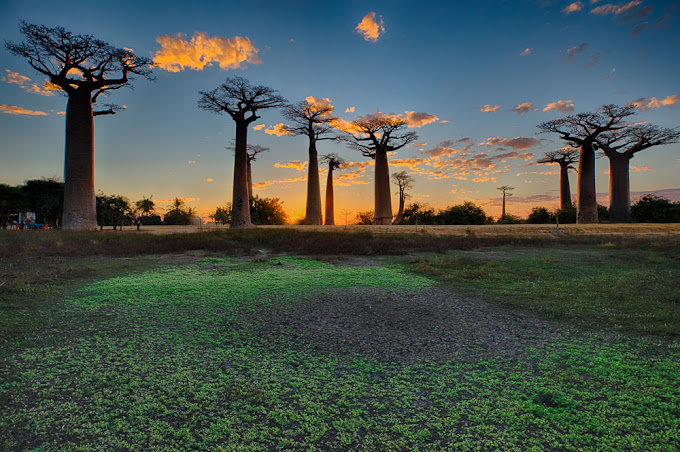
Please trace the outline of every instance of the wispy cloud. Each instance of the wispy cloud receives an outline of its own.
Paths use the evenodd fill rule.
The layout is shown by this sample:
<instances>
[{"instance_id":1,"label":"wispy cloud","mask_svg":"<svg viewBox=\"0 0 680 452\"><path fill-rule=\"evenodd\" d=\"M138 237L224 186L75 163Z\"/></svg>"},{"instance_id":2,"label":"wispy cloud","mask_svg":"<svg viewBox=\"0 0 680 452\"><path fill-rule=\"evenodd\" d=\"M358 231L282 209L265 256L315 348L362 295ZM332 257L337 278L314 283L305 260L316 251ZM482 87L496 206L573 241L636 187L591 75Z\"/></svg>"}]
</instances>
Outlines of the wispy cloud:
<instances>
[{"instance_id":1,"label":"wispy cloud","mask_svg":"<svg viewBox=\"0 0 680 452\"><path fill-rule=\"evenodd\" d=\"M611 80L615 74L616 70L616 68L612 68L611 70L605 78L605 80Z\"/></svg>"},{"instance_id":2,"label":"wispy cloud","mask_svg":"<svg viewBox=\"0 0 680 452\"><path fill-rule=\"evenodd\" d=\"M580 1L576 1L566 6L562 9L562 13L566 15L568 15L582 10L583 8L583 3Z\"/></svg>"},{"instance_id":3,"label":"wispy cloud","mask_svg":"<svg viewBox=\"0 0 680 452\"><path fill-rule=\"evenodd\" d=\"M533 52L533 48L525 48L520 54L520 56L527 56L531 54Z\"/></svg>"},{"instance_id":4,"label":"wispy cloud","mask_svg":"<svg viewBox=\"0 0 680 452\"><path fill-rule=\"evenodd\" d=\"M405 111L404 114L408 123L408 127L413 128L419 128L425 125L438 121L440 119L435 115L422 112L409 111Z\"/></svg>"},{"instance_id":5,"label":"wispy cloud","mask_svg":"<svg viewBox=\"0 0 680 452\"><path fill-rule=\"evenodd\" d=\"M493 105L488 104L481 106L480 109L481 112L496 112L500 109L500 105Z\"/></svg>"},{"instance_id":6,"label":"wispy cloud","mask_svg":"<svg viewBox=\"0 0 680 452\"><path fill-rule=\"evenodd\" d=\"M47 116L48 113L41 111L32 110L26 109L22 107L10 105L2 104L0 106L0 112L13 115L34 116Z\"/></svg>"},{"instance_id":7,"label":"wispy cloud","mask_svg":"<svg viewBox=\"0 0 680 452\"><path fill-rule=\"evenodd\" d=\"M262 63L258 56L258 50L247 37L236 36L231 38L226 38L217 36L211 37L206 33L201 31L196 31L190 39L186 39L186 34L162 35L155 39L162 47L154 54L153 61L154 66L170 72L178 72L185 69L202 70L207 66L217 65L223 70L235 69L244 67L245 63L256 64Z\"/></svg>"},{"instance_id":8,"label":"wispy cloud","mask_svg":"<svg viewBox=\"0 0 680 452\"><path fill-rule=\"evenodd\" d=\"M675 95L670 95L665 98L660 100L656 97L650 97L640 98L633 101L627 103L627 106L631 106L643 111L651 109L659 108L663 106L672 106L679 102L680 102L680 93Z\"/></svg>"},{"instance_id":9,"label":"wispy cloud","mask_svg":"<svg viewBox=\"0 0 680 452\"><path fill-rule=\"evenodd\" d=\"M627 3L611 4L604 4L595 8L591 10L591 14L602 15L617 15L625 13L629 11L642 3L640 0L633 0Z\"/></svg>"},{"instance_id":10,"label":"wispy cloud","mask_svg":"<svg viewBox=\"0 0 680 452\"><path fill-rule=\"evenodd\" d=\"M592 54L590 60L588 61L587 66L590 67L594 66L598 61L602 55L600 52L596 52Z\"/></svg>"},{"instance_id":11,"label":"wispy cloud","mask_svg":"<svg viewBox=\"0 0 680 452\"><path fill-rule=\"evenodd\" d=\"M279 136L292 134L290 132L284 128L284 123L280 123L270 127L265 128L265 132L266 134Z\"/></svg>"},{"instance_id":12,"label":"wispy cloud","mask_svg":"<svg viewBox=\"0 0 680 452\"><path fill-rule=\"evenodd\" d=\"M381 34L385 32L384 23L381 15L376 19L376 12L370 12L364 16L360 23L356 26L355 30L363 36L364 40L374 42L376 42Z\"/></svg>"},{"instance_id":13,"label":"wispy cloud","mask_svg":"<svg viewBox=\"0 0 680 452\"><path fill-rule=\"evenodd\" d=\"M531 111L534 110L533 104L530 102L524 102L514 106L511 110L519 115L522 115Z\"/></svg>"},{"instance_id":14,"label":"wispy cloud","mask_svg":"<svg viewBox=\"0 0 680 452\"><path fill-rule=\"evenodd\" d=\"M574 111L574 103L570 100L558 100L558 101L547 104L542 111L546 112L554 110L558 111L562 113L570 113Z\"/></svg>"},{"instance_id":15,"label":"wispy cloud","mask_svg":"<svg viewBox=\"0 0 680 452\"><path fill-rule=\"evenodd\" d=\"M539 140L534 137L501 138L497 136L497 137L488 138L485 142L480 143L480 145L491 146L500 146L509 147L520 151L529 149L539 144Z\"/></svg>"},{"instance_id":16,"label":"wispy cloud","mask_svg":"<svg viewBox=\"0 0 680 452\"><path fill-rule=\"evenodd\" d=\"M482 182L486 182L490 181L493 182L497 182L498 180L498 178L496 177L492 177L487 176L483 177L477 177L472 179L472 181L478 183Z\"/></svg>"},{"instance_id":17,"label":"wispy cloud","mask_svg":"<svg viewBox=\"0 0 680 452\"><path fill-rule=\"evenodd\" d=\"M16 72L6 69L5 74L2 78L4 82L17 85L27 92L37 94L43 96L53 96L55 92L61 88L58 87L50 83L46 80L42 87L35 83L28 77Z\"/></svg>"},{"instance_id":18,"label":"wispy cloud","mask_svg":"<svg viewBox=\"0 0 680 452\"><path fill-rule=\"evenodd\" d=\"M636 37L634 36L638 36L644 31L648 24L646 21L641 23L634 26L631 32L631 36Z\"/></svg>"},{"instance_id":19,"label":"wispy cloud","mask_svg":"<svg viewBox=\"0 0 680 452\"><path fill-rule=\"evenodd\" d=\"M292 160L285 163L276 163L274 166L278 168L288 168L295 169L299 171L303 171L306 167L308 163L307 161L303 162L302 162L298 160Z\"/></svg>"},{"instance_id":20,"label":"wispy cloud","mask_svg":"<svg viewBox=\"0 0 680 452\"><path fill-rule=\"evenodd\" d=\"M575 55L583 52L587 49L588 45L587 43L582 43L578 45L570 48L566 51L567 57L567 61L571 61Z\"/></svg>"}]
</instances>

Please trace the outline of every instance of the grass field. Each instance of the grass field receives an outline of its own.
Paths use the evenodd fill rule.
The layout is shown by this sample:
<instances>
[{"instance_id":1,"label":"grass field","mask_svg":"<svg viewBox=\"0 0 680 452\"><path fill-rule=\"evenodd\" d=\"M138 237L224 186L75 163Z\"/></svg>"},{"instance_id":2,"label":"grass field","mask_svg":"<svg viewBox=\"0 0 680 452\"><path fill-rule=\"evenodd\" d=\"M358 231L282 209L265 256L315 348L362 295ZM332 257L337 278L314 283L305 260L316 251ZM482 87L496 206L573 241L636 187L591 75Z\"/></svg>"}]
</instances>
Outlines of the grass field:
<instances>
[{"instance_id":1,"label":"grass field","mask_svg":"<svg viewBox=\"0 0 680 452\"><path fill-rule=\"evenodd\" d=\"M22 235L0 234L0 431L1 450L431 450L680 450L680 241L677 236L590 234L522 238L500 234L494 238L475 233L459 237L342 232L320 233L273 229L232 233L226 231L156 236L112 233Z\"/></svg>"}]
</instances>

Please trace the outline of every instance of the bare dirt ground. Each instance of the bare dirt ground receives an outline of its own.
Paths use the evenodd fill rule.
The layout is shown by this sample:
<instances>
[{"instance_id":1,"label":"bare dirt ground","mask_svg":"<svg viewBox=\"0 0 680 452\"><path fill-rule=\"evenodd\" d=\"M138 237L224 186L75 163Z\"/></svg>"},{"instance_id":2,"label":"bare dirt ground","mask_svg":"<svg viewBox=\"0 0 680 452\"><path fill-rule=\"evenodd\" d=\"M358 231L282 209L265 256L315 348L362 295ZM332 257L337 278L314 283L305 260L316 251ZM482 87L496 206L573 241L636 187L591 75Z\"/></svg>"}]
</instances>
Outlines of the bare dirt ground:
<instances>
[{"instance_id":1,"label":"bare dirt ground","mask_svg":"<svg viewBox=\"0 0 680 452\"><path fill-rule=\"evenodd\" d=\"M431 225L368 226L364 225L332 226L306 226L294 225L272 226L257 226L262 229L295 229L303 231L338 232L370 232L374 234L407 234L411 233L453 236L464 236L472 234L479 236L512 235L521 236L534 236L554 233L556 229L555 225L545 224L536 225L532 224L513 224L509 225L449 225L445 226ZM680 223L666 224L640 223L636 224L591 224L583 225L569 224L560 226L560 232L571 235L591 235L596 234L638 236L661 235L680 235ZM209 225L169 226L143 226L140 231L144 233L157 234L190 233L229 229L229 225ZM123 232L137 232L135 226L123 227ZM114 232L111 228L107 228L109 232Z\"/></svg>"}]
</instances>

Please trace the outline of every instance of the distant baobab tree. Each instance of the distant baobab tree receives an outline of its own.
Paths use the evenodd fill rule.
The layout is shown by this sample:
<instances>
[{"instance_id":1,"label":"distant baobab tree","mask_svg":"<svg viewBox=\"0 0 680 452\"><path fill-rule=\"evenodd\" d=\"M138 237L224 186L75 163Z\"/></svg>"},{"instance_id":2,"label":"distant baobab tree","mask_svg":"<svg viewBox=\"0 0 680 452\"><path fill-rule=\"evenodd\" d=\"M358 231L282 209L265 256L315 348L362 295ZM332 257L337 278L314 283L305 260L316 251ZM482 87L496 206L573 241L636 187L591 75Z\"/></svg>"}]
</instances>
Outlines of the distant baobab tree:
<instances>
[{"instance_id":1,"label":"distant baobab tree","mask_svg":"<svg viewBox=\"0 0 680 452\"><path fill-rule=\"evenodd\" d=\"M609 198L610 206L610 222L628 222L630 218L630 196L629 163L636 153L654 146L669 144L678 142L680 138L680 130L663 128L650 124L641 124L601 134L596 140L596 147L602 150L609 160L610 168Z\"/></svg>"},{"instance_id":2,"label":"distant baobab tree","mask_svg":"<svg viewBox=\"0 0 680 452\"><path fill-rule=\"evenodd\" d=\"M320 161L328 164L328 172L326 188L325 222L324 220L324 225L334 225L334 202L333 179L333 171L341 167L346 161L340 157L335 152L321 156Z\"/></svg>"},{"instance_id":3,"label":"distant baobab tree","mask_svg":"<svg viewBox=\"0 0 680 452\"><path fill-rule=\"evenodd\" d=\"M408 125L405 118L378 113L357 118L351 123L354 132L347 132L344 139L348 142L350 147L360 151L364 156L373 158L375 162L375 199L374 220L373 225L391 225L393 220L391 201L391 193L388 160L388 153L401 148L416 140L418 135L414 132L404 132Z\"/></svg>"},{"instance_id":4,"label":"distant baobab tree","mask_svg":"<svg viewBox=\"0 0 680 452\"><path fill-rule=\"evenodd\" d=\"M570 186L568 175L570 169L575 171L577 169L572 165L578 161L578 150L575 148L564 148L545 153L543 157L539 159L537 163L545 164L550 163L558 163L560 167L560 210L564 210L572 208L572 204Z\"/></svg>"},{"instance_id":5,"label":"distant baobab tree","mask_svg":"<svg viewBox=\"0 0 680 452\"><path fill-rule=\"evenodd\" d=\"M207 92L201 91L198 103L199 108L219 114L225 112L234 120L236 127L234 151L235 155L234 164L234 173L231 228L245 228L254 227L251 221L248 183L248 170L247 135L249 125L261 117L256 114L259 110L284 107L286 103L286 99L277 94L278 91L268 87L251 85L249 81L241 77L229 77L217 88Z\"/></svg>"},{"instance_id":6,"label":"distant baobab tree","mask_svg":"<svg viewBox=\"0 0 680 452\"><path fill-rule=\"evenodd\" d=\"M543 132L550 132L559 134L561 139L573 146L580 148L579 157L577 197L577 223L598 223L595 176L595 145L597 137L606 132L619 130L627 126L625 118L636 113L633 107L621 107L614 105L605 105L596 112L589 112L573 115L539 124L538 128Z\"/></svg>"},{"instance_id":7,"label":"distant baobab tree","mask_svg":"<svg viewBox=\"0 0 680 452\"><path fill-rule=\"evenodd\" d=\"M410 196L406 191L413 187L414 178L407 174L406 171L402 171L393 174L392 176L394 180L398 187L399 203L399 207L398 212L392 224L396 225L402 222L405 203L406 198Z\"/></svg>"},{"instance_id":8,"label":"distant baobab tree","mask_svg":"<svg viewBox=\"0 0 680 452\"><path fill-rule=\"evenodd\" d=\"M129 49L115 47L90 35L73 34L62 27L51 28L22 21L18 29L25 37L25 42L20 43L6 42L5 46L12 54L26 58L33 69L48 77L50 85L63 91L67 97L65 146L63 230L97 230L96 197L94 186L94 116L114 114L119 108L109 103L107 110L93 111L93 105L101 95L129 84L133 73L151 79L150 59L137 56Z\"/></svg>"},{"instance_id":9,"label":"distant baobab tree","mask_svg":"<svg viewBox=\"0 0 680 452\"><path fill-rule=\"evenodd\" d=\"M506 197L510 197L514 194L510 192L510 190L514 190L514 187L506 186L508 185L503 185L503 186L496 188L501 191L502 191L503 195L502 202L502 212L501 219L505 219L506 217Z\"/></svg>"},{"instance_id":10,"label":"distant baobab tree","mask_svg":"<svg viewBox=\"0 0 680 452\"><path fill-rule=\"evenodd\" d=\"M348 215L352 213L354 213L350 210L346 209L342 209L341 208L340 213L344 215L345 219L345 225L348 225Z\"/></svg>"},{"instance_id":11,"label":"distant baobab tree","mask_svg":"<svg viewBox=\"0 0 680 452\"><path fill-rule=\"evenodd\" d=\"M257 160L257 155L264 152L270 151L270 148L259 145L253 144L247 144L247 171L248 193L249 198L253 198L253 190L252 167L252 162ZM235 152L235 142L236 141L232 140L230 149Z\"/></svg>"},{"instance_id":12,"label":"distant baobab tree","mask_svg":"<svg viewBox=\"0 0 680 452\"><path fill-rule=\"evenodd\" d=\"M333 129L328 123L332 118L333 106L327 102L310 102L306 100L288 106L284 111L284 115L292 124L284 128L292 135L305 135L308 139L308 167L307 196L305 217L302 224L307 225L321 225L323 221L322 214L317 150L316 145L319 140L334 140L338 137L329 135Z\"/></svg>"}]
</instances>

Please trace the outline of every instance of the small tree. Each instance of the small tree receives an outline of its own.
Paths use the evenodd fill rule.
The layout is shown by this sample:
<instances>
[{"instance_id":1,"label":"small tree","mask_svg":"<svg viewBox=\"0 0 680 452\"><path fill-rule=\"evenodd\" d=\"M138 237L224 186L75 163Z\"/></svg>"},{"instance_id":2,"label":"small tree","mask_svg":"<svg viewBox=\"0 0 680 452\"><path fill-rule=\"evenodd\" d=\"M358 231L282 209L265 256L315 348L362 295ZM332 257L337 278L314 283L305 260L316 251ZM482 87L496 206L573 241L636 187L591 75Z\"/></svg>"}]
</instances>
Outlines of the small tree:
<instances>
[{"instance_id":1,"label":"small tree","mask_svg":"<svg viewBox=\"0 0 680 452\"><path fill-rule=\"evenodd\" d=\"M370 225L374 224L374 212L369 210L370 211L357 212L356 217L356 223L354 224L361 225Z\"/></svg>"},{"instance_id":2,"label":"small tree","mask_svg":"<svg viewBox=\"0 0 680 452\"><path fill-rule=\"evenodd\" d=\"M216 224L219 223L223 225L230 223L231 219L231 206L229 203L224 207L217 207L215 212L212 214L210 216Z\"/></svg>"},{"instance_id":3,"label":"small tree","mask_svg":"<svg viewBox=\"0 0 680 452\"><path fill-rule=\"evenodd\" d=\"M115 231L119 225L122 229L123 224L130 224L130 217L127 215L130 209L129 200L125 197L118 195L106 195L101 193L96 196L98 222L101 230L105 226L113 226Z\"/></svg>"},{"instance_id":4,"label":"small tree","mask_svg":"<svg viewBox=\"0 0 680 452\"><path fill-rule=\"evenodd\" d=\"M569 170L576 170L576 168L572 165L578 161L578 150L574 148L564 148L548 152L537 162L542 164L555 163L559 164L560 168L560 209L562 210L567 209L572 206L570 186L568 175Z\"/></svg>"},{"instance_id":5,"label":"small tree","mask_svg":"<svg viewBox=\"0 0 680 452\"><path fill-rule=\"evenodd\" d=\"M235 154L231 228L245 228L252 227L248 186L248 178L247 134L249 125L260 118L256 112L265 109L280 108L286 104L286 100L273 89L265 86L252 86L249 81L241 77L230 77L217 88L209 92L200 91L201 96L198 102L199 108L219 114L226 112L235 122L236 128L234 150Z\"/></svg>"},{"instance_id":6,"label":"small tree","mask_svg":"<svg viewBox=\"0 0 680 452\"><path fill-rule=\"evenodd\" d=\"M26 204L27 209L36 213L36 218L39 223L49 224L52 227L57 227L62 223L64 199L64 183L54 179L44 179L38 179L25 181L21 189L25 196Z\"/></svg>"},{"instance_id":7,"label":"small tree","mask_svg":"<svg viewBox=\"0 0 680 452\"><path fill-rule=\"evenodd\" d=\"M506 186L508 185L503 185L503 186L496 188L501 191L503 195L502 200L502 213L501 217L499 221L504 219L506 216L506 197L510 197L514 194L510 192L510 190L514 190L514 187Z\"/></svg>"},{"instance_id":8,"label":"small tree","mask_svg":"<svg viewBox=\"0 0 680 452\"><path fill-rule=\"evenodd\" d=\"M398 224L402 223L405 202L406 198L411 196L406 192L413 187L414 179L404 171L403 171L392 174L394 181L398 187L399 203L399 207L398 212L392 224Z\"/></svg>"},{"instance_id":9,"label":"small tree","mask_svg":"<svg viewBox=\"0 0 680 452\"><path fill-rule=\"evenodd\" d=\"M439 220L433 208L419 203L413 203L406 207L405 207L402 220L402 224L411 225L422 224L437 224Z\"/></svg>"},{"instance_id":10,"label":"small tree","mask_svg":"<svg viewBox=\"0 0 680 452\"><path fill-rule=\"evenodd\" d=\"M251 199L251 210L253 223L259 225L283 225L288 223L288 219L287 215L283 209L283 202L278 198L261 198L256 195Z\"/></svg>"},{"instance_id":11,"label":"small tree","mask_svg":"<svg viewBox=\"0 0 680 452\"><path fill-rule=\"evenodd\" d=\"M61 27L50 28L21 21L18 29L26 38L25 42L18 44L6 41L5 46L12 54L26 58L30 66L40 73L48 77L51 84L64 92L68 98L66 112L66 134L65 147L63 228L70 230L95 230L97 222L94 182L94 115L115 114L116 107L109 105L107 110L93 111L92 106L102 94L128 85L132 79L129 75L136 74L151 79L150 59L136 56L130 49L114 47L89 35L75 35Z\"/></svg>"},{"instance_id":12,"label":"small tree","mask_svg":"<svg viewBox=\"0 0 680 452\"><path fill-rule=\"evenodd\" d=\"M334 153L323 155L320 159L322 163L328 163L328 172L326 188L325 222L323 223L326 225L334 225L334 202L333 179L333 171L340 168L346 161Z\"/></svg>"},{"instance_id":13,"label":"small tree","mask_svg":"<svg viewBox=\"0 0 680 452\"><path fill-rule=\"evenodd\" d=\"M549 212L547 208L543 207L533 207L532 210L527 219L526 222L530 224L546 224L555 223L555 214Z\"/></svg>"},{"instance_id":14,"label":"small tree","mask_svg":"<svg viewBox=\"0 0 680 452\"><path fill-rule=\"evenodd\" d=\"M164 223L167 225L191 225L195 217L195 210L186 206L184 201L176 197L173 201L169 209L164 216Z\"/></svg>"},{"instance_id":15,"label":"small tree","mask_svg":"<svg viewBox=\"0 0 680 452\"><path fill-rule=\"evenodd\" d=\"M604 105L599 111L594 113L590 112L573 115L539 124L538 127L542 133L550 132L559 134L561 139L574 146L580 148L579 157L577 197L577 223L598 223L595 177L595 151L594 147L597 137L605 132L617 130L626 127L625 118L636 113L632 107L619 107L615 105Z\"/></svg>"},{"instance_id":16,"label":"small tree","mask_svg":"<svg viewBox=\"0 0 680 452\"><path fill-rule=\"evenodd\" d=\"M640 198L636 203L632 205L630 215L633 220L640 223L675 223L680 222L680 202L671 202L666 198L652 194L648 194Z\"/></svg>"},{"instance_id":17,"label":"small tree","mask_svg":"<svg viewBox=\"0 0 680 452\"><path fill-rule=\"evenodd\" d=\"M151 213L155 212L155 204L152 200L153 194L149 197L142 197L142 199L137 201L135 205L138 211L140 211L143 217L148 217Z\"/></svg>"},{"instance_id":18,"label":"small tree","mask_svg":"<svg viewBox=\"0 0 680 452\"><path fill-rule=\"evenodd\" d=\"M676 143L680 138L680 131L673 129L661 128L651 124L643 124L607 132L597 137L596 146L602 150L609 160L610 168L609 201L610 221L615 222L628 222L630 217L630 187L629 162L637 153L655 146Z\"/></svg>"},{"instance_id":19,"label":"small tree","mask_svg":"<svg viewBox=\"0 0 680 452\"><path fill-rule=\"evenodd\" d=\"M464 201L464 204L451 206L441 211L437 215L437 223L445 225L479 225L484 224L487 220L487 216L482 208L469 201Z\"/></svg>"},{"instance_id":20,"label":"small tree","mask_svg":"<svg viewBox=\"0 0 680 452\"><path fill-rule=\"evenodd\" d=\"M375 160L375 200L374 225L391 225L393 218L392 214L390 180L388 162L388 153L399 149L416 140L418 135L414 132L404 132L408 125L408 121L401 117L378 113L358 118L351 123L353 132L347 132L344 138L352 148L358 150L365 156Z\"/></svg>"},{"instance_id":21,"label":"small tree","mask_svg":"<svg viewBox=\"0 0 680 452\"><path fill-rule=\"evenodd\" d=\"M319 102L311 97L312 101L306 100L288 106L284 111L284 116L293 124L286 126L286 130L292 135L305 135L308 139L308 172L307 191L306 214L302 224L313 225L322 225L322 217L320 187L317 150L316 145L319 140L334 140L338 137L329 135L333 129L329 124L332 119L333 106L328 102Z\"/></svg>"}]
</instances>

